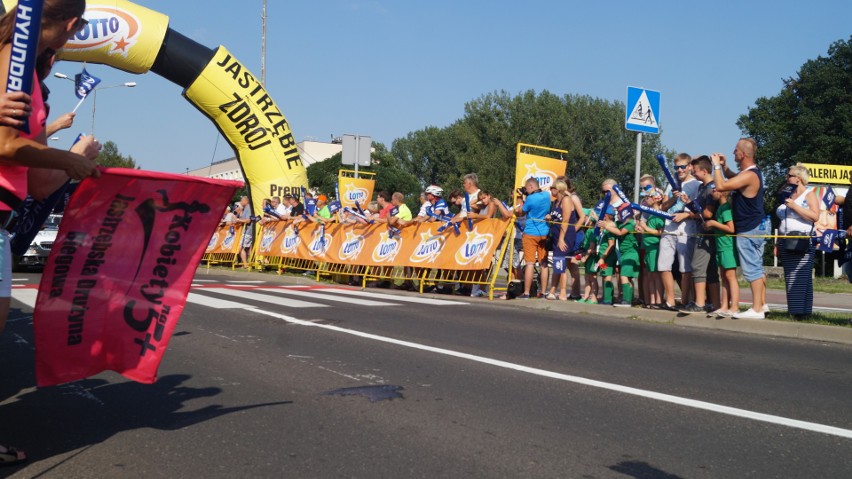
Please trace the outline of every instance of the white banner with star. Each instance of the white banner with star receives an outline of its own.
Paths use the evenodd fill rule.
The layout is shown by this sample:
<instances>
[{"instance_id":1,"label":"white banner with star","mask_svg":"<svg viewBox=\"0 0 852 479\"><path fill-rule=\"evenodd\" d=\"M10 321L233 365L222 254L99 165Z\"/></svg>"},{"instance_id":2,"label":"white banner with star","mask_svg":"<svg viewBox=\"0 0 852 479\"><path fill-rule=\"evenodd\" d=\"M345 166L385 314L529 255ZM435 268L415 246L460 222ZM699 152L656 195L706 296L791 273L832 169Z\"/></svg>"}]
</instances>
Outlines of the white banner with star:
<instances>
[{"instance_id":1,"label":"white banner with star","mask_svg":"<svg viewBox=\"0 0 852 479\"><path fill-rule=\"evenodd\" d=\"M488 219L474 222L471 229L465 221L460 226L458 235L452 227L440 230L443 223L426 223L402 228L401 233L391 235L386 225L348 225L334 224L325 226L287 221L272 223L262 228L257 255L262 258L280 257L320 261L330 263L343 263L365 266L387 266L424 267L457 270L477 270L490 268L496 250L509 225L509 220Z\"/></svg>"}]
</instances>

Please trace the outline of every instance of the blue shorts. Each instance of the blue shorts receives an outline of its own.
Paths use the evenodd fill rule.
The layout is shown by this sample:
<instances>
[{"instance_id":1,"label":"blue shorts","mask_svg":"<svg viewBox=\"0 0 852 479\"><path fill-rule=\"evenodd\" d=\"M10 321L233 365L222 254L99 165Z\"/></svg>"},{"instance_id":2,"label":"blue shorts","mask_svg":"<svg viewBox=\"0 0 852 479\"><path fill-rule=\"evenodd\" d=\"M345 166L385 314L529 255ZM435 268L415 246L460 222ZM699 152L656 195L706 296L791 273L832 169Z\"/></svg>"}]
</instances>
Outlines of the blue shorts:
<instances>
[{"instance_id":1,"label":"blue shorts","mask_svg":"<svg viewBox=\"0 0 852 479\"><path fill-rule=\"evenodd\" d=\"M764 247L766 239L762 235L766 232L759 227L750 231L744 232L737 232L736 241L736 246L742 274L746 281L750 283L764 277L763 259ZM756 236L760 235L762 237L747 237L738 235Z\"/></svg>"}]
</instances>

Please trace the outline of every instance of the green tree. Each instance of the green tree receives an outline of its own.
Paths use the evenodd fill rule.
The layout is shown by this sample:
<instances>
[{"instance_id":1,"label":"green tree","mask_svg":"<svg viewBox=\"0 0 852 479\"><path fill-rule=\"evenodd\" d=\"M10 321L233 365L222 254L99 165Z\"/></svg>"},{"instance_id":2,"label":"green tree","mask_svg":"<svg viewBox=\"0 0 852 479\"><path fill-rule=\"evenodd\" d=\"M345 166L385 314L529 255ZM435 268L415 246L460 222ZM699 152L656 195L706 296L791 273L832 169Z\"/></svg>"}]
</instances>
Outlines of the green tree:
<instances>
[{"instance_id":1,"label":"green tree","mask_svg":"<svg viewBox=\"0 0 852 479\"><path fill-rule=\"evenodd\" d=\"M116 144L112 141L108 141L102 145L104 146L95 161L100 165L106 167L115 167L136 169L140 169L141 167L137 165L131 156L124 156L120 153Z\"/></svg>"},{"instance_id":2,"label":"green tree","mask_svg":"<svg viewBox=\"0 0 852 479\"><path fill-rule=\"evenodd\" d=\"M408 197L418 194L421 189L420 184L414 174L406 170L400 163L387 149L383 144L374 141L373 146L374 151L371 155L371 165L367 167L359 167L359 171L375 173L376 177L375 191L401 192ZM342 153L338 153L323 161L312 164L307 169L308 180L311 188L333 197L338 180L339 169L349 169L353 167L342 165Z\"/></svg>"},{"instance_id":3,"label":"green tree","mask_svg":"<svg viewBox=\"0 0 852 479\"><path fill-rule=\"evenodd\" d=\"M747 114L741 116L737 123L744 135L754 138L758 145L758 160L762 170L766 170L767 182L772 186L778 186L789 167L797 163L847 164L852 156L852 35L848 40L839 40L829 47L827 57L820 56L803 64L796 76L783 80L782 90L776 96L758 98Z\"/></svg>"},{"instance_id":4,"label":"green tree","mask_svg":"<svg viewBox=\"0 0 852 479\"><path fill-rule=\"evenodd\" d=\"M580 95L557 96L547 91L539 93L529 90L513 97L504 91L487 94L466 104L464 117L446 128L429 127L412 133L394 142L392 152L404 168L415 176L423 186L434 182L449 190L460 188L462 175L472 172L478 173L481 187L505 199L509 197L514 181L516 144L527 143L569 150L565 158L568 162L567 174L577 186L578 194L588 203L599 196L600 183L610 176L622 184L626 193L632 195L635 159L635 134L624 129L624 104ZM661 172L655 158L656 153L672 154L663 148L657 135L643 135L642 171L660 177Z\"/></svg>"}]
</instances>

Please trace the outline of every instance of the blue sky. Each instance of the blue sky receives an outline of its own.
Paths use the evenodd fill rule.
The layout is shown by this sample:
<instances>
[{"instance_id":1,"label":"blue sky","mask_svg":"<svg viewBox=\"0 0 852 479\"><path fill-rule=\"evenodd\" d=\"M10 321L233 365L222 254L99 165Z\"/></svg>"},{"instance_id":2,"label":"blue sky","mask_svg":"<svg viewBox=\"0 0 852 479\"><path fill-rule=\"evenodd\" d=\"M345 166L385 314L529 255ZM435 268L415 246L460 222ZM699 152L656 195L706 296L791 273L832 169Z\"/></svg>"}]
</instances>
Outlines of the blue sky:
<instances>
[{"instance_id":1,"label":"blue sky","mask_svg":"<svg viewBox=\"0 0 852 479\"><path fill-rule=\"evenodd\" d=\"M662 141L667 147L694 154L731 151L740 134L735 122L759 96L773 96L780 90L783 78L794 76L804 61L825 55L830 43L852 35L852 1L672 2L468 1L267 0L267 88L290 122L297 140L321 140L349 133L370 136L390 147L394 139L428 126L445 127L463 116L465 103L489 92L504 90L513 95L530 89L558 94L581 94L625 102L628 84L661 91ZM108 86L130 81L139 83L135 89L113 88L98 95L94 132L100 141L113 140L123 154L132 156L144 169L181 173L234 155L215 127L181 96L181 88L154 74L135 75L93 64L88 69ZM173 29L207 47L223 45L259 78L262 0L140 0L135 3L168 15ZM52 114L71 110L76 102L70 81L50 79ZM90 98L79 110L73 130L60 132L53 146L67 147L77 133L91 130L92 103ZM71 75L80 71L81 64L60 61L53 70Z\"/></svg>"}]
</instances>

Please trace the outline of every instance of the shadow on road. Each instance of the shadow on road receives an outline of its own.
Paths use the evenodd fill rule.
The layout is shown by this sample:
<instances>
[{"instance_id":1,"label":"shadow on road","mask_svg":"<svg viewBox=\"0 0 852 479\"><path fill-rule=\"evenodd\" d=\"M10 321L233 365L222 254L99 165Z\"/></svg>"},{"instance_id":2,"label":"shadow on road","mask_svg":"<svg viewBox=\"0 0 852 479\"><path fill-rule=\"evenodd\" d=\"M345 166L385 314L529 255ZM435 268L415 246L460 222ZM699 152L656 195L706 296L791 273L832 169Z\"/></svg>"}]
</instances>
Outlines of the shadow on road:
<instances>
[{"instance_id":1,"label":"shadow on road","mask_svg":"<svg viewBox=\"0 0 852 479\"><path fill-rule=\"evenodd\" d=\"M100 443L120 432L144 428L174 430L187 427L231 413L261 407L293 403L286 401L228 407L213 404L189 411L186 405L189 401L216 396L223 391L217 387L190 387L184 385L192 376L179 374L163 376L155 384L147 385L129 381L114 383L98 378L83 380L60 386L35 389L34 355L32 336L32 319L10 322L0 338L0 363L5 367L0 383L0 400L7 402L0 406L0 444L13 444L27 452L30 463ZM9 317L22 317L26 314L13 309Z\"/></svg>"},{"instance_id":2,"label":"shadow on road","mask_svg":"<svg viewBox=\"0 0 852 479\"><path fill-rule=\"evenodd\" d=\"M645 462L637 461L623 461L608 468L614 471L638 479L682 479L681 477L658 469Z\"/></svg>"}]
</instances>

